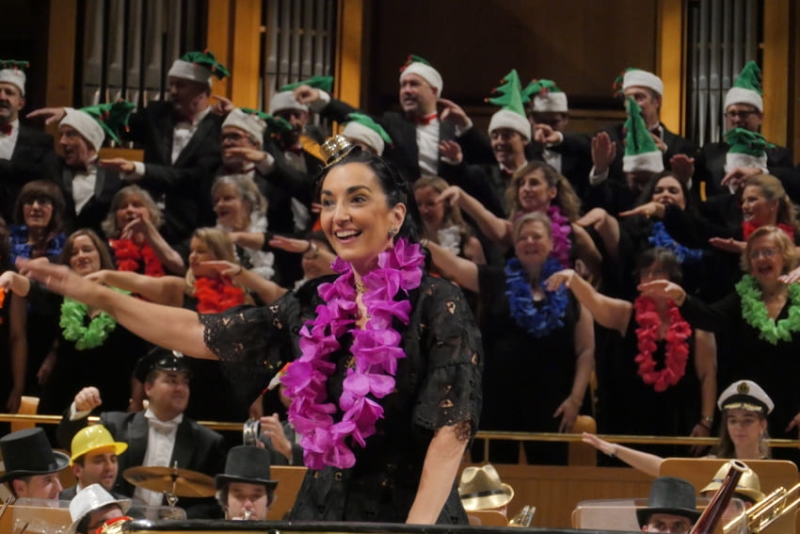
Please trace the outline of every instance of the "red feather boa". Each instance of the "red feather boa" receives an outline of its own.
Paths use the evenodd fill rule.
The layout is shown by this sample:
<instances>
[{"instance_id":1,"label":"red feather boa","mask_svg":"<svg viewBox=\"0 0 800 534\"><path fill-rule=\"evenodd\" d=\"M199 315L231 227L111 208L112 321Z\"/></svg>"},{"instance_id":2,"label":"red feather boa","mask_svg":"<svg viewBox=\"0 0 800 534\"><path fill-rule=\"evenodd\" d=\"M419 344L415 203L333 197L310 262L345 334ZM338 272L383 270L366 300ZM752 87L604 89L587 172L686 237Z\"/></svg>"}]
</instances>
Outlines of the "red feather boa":
<instances>
[{"instance_id":1,"label":"red feather boa","mask_svg":"<svg viewBox=\"0 0 800 534\"><path fill-rule=\"evenodd\" d=\"M668 314L670 322L664 338L667 342L664 369L656 371L656 363L653 357L653 353L657 348L657 343L661 322L655 303L651 298L639 296L634 302L635 318L639 327L636 331L638 342L639 353L634 360L638 365L638 373L646 384L652 385L657 392L663 392L669 387L677 384L685 373L689 352L687 339L691 336L692 330L689 324L683 319L677 306L670 300L668 306Z\"/></svg>"},{"instance_id":2,"label":"red feather boa","mask_svg":"<svg viewBox=\"0 0 800 534\"><path fill-rule=\"evenodd\" d=\"M145 240L139 248L132 240L126 239L111 240L110 242L115 256L117 266L117 270L122 271L139 272L142 262L144 265L144 272L145 276L158 277L164 276L165 272L161 263L154 251Z\"/></svg>"},{"instance_id":3,"label":"red feather boa","mask_svg":"<svg viewBox=\"0 0 800 534\"><path fill-rule=\"evenodd\" d=\"M742 222L742 227L744 240L747 241L751 235L758 227L753 224L749 222ZM786 233L793 243L795 238L795 230L792 226L781 223L775 225Z\"/></svg>"},{"instance_id":4,"label":"red feather boa","mask_svg":"<svg viewBox=\"0 0 800 534\"><path fill-rule=\"evenodd\" d=\"M232 307L244 304L245 300L245 295L242 289L221 278L211 278L201 277L196 280L194 284L194 296L198 299L197 308L198 313L220 313Z\"/></svg>"}]
</instances>

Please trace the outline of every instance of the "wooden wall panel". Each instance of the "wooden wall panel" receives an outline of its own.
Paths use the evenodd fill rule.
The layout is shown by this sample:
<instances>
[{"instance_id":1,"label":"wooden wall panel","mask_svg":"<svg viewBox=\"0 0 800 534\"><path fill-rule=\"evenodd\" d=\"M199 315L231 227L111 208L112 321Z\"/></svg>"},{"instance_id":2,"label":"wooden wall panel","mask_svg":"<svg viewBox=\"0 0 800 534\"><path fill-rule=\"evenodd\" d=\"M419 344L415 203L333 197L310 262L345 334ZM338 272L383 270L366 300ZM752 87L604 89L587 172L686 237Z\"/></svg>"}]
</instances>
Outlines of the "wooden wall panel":
<instances>
[{"instance_id":1,"label":"wooden wall panel","mask_svg":"<svg viewBox=\"0 0 800 534\"><path fill-rule=\"evenodd\" d=\"M762 132L768 141L785 147L789 133L789 85L791 77L787 75L789 71L791 44L792 38L797 39L797 27L792 32L791 19L791 3L797 4L788 0L770 0L764 3L763 81L764 105L764 118Z\"/></svg>"}]
</instances>

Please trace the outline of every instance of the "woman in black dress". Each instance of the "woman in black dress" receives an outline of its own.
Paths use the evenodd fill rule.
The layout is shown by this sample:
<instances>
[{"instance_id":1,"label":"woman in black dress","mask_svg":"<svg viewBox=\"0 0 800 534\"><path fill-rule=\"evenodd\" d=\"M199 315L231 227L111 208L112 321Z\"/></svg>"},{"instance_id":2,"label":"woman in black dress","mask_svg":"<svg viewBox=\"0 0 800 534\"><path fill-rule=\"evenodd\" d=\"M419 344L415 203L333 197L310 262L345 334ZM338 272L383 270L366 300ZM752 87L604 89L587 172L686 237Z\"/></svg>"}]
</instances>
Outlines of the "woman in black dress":
<instances>
[{"instance_id":1,"label":"woman in black dress","mask_svg":"<svg viewBox=\"0 0 800 534\"><path fill-rule=\"evenodd\" d=\"M484 389L484 409L482 417L482 430L530 432L566 432L570 430L581 408L594 364L594 334L591 314L574 299L566 289L546 292L543 283L551 274L561 271L561 264L553 255L552 223L544 212L531 212L517 219L512 232L515 254L504 269L481 266L457 256L440 245L428 242L435 264L444 274L462 287L478 294L481 310L481 327L486 355L483 381ZM567 464L567 447L563 444L527 442L525 446L527 463L532 464ZM494 463L518 463L518 441L491 441L490 461Z\"/></svg>"},{"instance_id":2,"label":"woman in black dress","mask_svg":"<svg viewBox=\"0 0 800 534\"><path fill-rule=\"evenodd\" d=\"M716 356L714 338L709 332L690 328L673 303L667 299L641 295L633 302L608 297L599 293L570 269L552 275L546 286L553 289L566 285L580 302L590 310L596 322L615 333L606 368L598 369L599 402L598 425L603 433L617 434L691 436L708 437L712 427L716 394ZM680 266L674 254L663 248L648 250L638 258L635 277L641 282L653 280L680 280ZM681 456L680 452L668 447L648 450L660 456Z\"/></svg>"},{"instance_id":3,"label":"woman in black dress","mask_svg":"<svg viewBox=\"0 0 800 534\"><path fill-rule=\"evenodd\" d=\"M381 158L356 150L328 167L320 179L321 226L340 257L335 264L340 275L324 284L308 282L297 294L289 293L271 305L255 308L236 308L220 315L199 315L190 311L142 302L82 280L62 267L23 262L21 268L53 289L110 311L119 321L156 344L195 357L222 360L237 379L238 392L253 401L288 358L297 357L283 381L293 401L290 419L301 436L308 472L290 516L295 519L467 524L467 519L454 484L464 450L477 427L481 401L480 371L482 364L480 337L459 289L447 282L424 275L416 237L413 197L405 180Z\"/></svg>"}]
</instances>

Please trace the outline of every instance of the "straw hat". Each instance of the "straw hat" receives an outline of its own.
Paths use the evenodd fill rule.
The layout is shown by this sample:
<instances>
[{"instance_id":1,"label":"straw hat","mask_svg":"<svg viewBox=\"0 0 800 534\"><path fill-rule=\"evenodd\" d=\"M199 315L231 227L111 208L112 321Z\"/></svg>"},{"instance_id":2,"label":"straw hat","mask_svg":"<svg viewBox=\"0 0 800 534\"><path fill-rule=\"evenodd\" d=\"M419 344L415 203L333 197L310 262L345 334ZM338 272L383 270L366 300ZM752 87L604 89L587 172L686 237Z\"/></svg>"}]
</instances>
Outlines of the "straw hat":
<instances>
[{"instance_id":1,"label":"straw hat","mask_svg":"<svg viewBox=\"0 0 800 534\"><path fill-rule=\"evenodd\" d=\"M480 467L467 467L462 473L458 489L459 496L466 511L472 511L499 508L509 503L514 498L514 489L509 485L501 482L499 475L491 463Z\"/></svg>"}]
</instances>

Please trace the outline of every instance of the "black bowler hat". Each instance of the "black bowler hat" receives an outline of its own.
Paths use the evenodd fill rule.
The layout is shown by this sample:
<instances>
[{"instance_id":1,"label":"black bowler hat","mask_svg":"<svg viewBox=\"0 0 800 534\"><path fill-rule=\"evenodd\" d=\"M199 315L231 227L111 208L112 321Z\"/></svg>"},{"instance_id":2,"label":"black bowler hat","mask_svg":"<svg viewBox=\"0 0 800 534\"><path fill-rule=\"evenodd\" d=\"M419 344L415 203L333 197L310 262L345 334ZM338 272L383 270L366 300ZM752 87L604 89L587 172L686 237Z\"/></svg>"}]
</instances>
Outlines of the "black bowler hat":
<instances>
[{"instance_id":1,"label":"black bowler hat","mask_svg":"<svg viewBox=\"0 0 800 534\"><path fill-rule=\"evenodd\" d=\"M23 477L38 475L44 475L61 471L69 465L69 457L62 453L53 451L42 428L32 428L11 433L0 439L0 447L6 472L0 476L0 483Z\"/></svg>"},{"instance_id":2,"label":"black bowler hat","mask_svg":"<svg viewBox=\"0 0 800 534\"><path fill-rule=\"evenodd\" d=\"M269 491L276 488L278 481L271 479L270 460L270 454L266 449L255 446L244 445L231 448L227 456L225 469L224 473L215 477L216 489L220 489L232 482L236 482L265 485Z\"/></svg>"},{"instance_id":3,"label":"black bowler hat","mask_svg":"<svg viewBox=\"0 0 800 534\"><path fill-rule=\"evenodd\" d=\"M186 363L185 358L180 352L172 351L160 347L156 347L151 350L137 362L134 371L134 377L141 382L145 382L149 373L153 371L176 372L184 372L191 378L191 373Z\"/></svg>"},{"instance_id":4,"label":"black bowler hat","mask_svg":"<svg viewBox=\"0 0 800 534\"><path fill-rule=\"evenodd\" d=\"M636 510L637 518L641 528L647 524L651 515L656 514L667 514L688 517L694 524L701 514L697 509L695 488L686 480L674 477L659 477L652 484L646 508Z\"/></svg>"}]
</instances>

